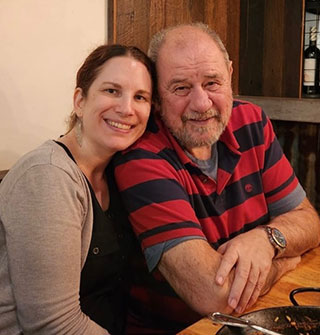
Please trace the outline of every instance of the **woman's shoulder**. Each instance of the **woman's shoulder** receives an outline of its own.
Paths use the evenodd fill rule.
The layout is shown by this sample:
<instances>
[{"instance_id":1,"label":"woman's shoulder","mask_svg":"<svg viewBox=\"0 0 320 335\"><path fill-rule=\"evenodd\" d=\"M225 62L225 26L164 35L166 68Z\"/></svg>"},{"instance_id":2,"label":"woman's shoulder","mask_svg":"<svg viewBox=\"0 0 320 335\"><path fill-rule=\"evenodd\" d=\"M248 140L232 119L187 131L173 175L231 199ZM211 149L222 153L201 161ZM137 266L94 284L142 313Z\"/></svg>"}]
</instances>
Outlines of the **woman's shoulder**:
<instances>
[{"instance_id":1,"label":"woman's shoulder","mask_svg":"<svg viewBox=\"0 0 320 335\"><path fill-rule=\"evenodd\" d=\"M22 157L21 157L9 171L0 184L0 190L6 188L12 188L15 183L23 176L29 175L40 178L44 175L53 176L56 174L64 174L71 180L77 183L84 182L84 177L80 170L73 160L68 156L64 149L53 140L48 140Z\"/></svg>"}]
</instances>

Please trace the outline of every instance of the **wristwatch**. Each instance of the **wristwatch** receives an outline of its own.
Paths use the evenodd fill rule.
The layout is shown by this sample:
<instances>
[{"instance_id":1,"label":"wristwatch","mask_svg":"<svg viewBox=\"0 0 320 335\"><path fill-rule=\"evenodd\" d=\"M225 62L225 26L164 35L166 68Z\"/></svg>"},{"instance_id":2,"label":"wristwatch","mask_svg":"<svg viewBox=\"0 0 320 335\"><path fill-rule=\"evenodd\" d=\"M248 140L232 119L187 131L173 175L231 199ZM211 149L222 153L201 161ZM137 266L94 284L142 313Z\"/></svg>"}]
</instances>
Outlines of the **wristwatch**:
<instances>
[{"instance_id":1,"label":"wristwatch","mask_svg":"<svg viewBox=\"0 0 320 335\"><path fill-rule=\"evenodd\" d=\"M275 249L275 257L279 256L280 254L284 252L287 246L287 242L283 234L276 228L271 227L267 225L265 226L263 226L268 236L270 242L273 246Z\"/></svg>"}]
</instances>

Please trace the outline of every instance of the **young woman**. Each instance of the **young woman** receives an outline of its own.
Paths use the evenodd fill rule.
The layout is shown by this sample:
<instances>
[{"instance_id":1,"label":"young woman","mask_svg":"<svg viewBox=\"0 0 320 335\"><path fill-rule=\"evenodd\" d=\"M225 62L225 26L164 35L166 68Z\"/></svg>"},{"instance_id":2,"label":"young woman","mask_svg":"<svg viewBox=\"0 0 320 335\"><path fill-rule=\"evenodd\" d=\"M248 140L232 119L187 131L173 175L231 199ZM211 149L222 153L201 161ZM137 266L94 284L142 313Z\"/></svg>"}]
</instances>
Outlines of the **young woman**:
<instances>
[{"instance_id":1,"label":"young woman","mask_svg":"<svg viewBox=\"0 0 320 335\"><path fill-rule=\"evenodd\" d=\"M150 112L153 95L153 65L144 53L137 48L118 45L102 45L92 52L78 71L76 88L74 94L74 109L71 115L68 132L57 140L49 140L20 159L0 183L0 334L87 334L122 334L124 330L127 290L129 274L129 260L132 234L122 219L123 212L119 203L111 169L108 165L112 157L117 151L125 149L140 137L145 130Z\"/></svg>"}]
</instances>

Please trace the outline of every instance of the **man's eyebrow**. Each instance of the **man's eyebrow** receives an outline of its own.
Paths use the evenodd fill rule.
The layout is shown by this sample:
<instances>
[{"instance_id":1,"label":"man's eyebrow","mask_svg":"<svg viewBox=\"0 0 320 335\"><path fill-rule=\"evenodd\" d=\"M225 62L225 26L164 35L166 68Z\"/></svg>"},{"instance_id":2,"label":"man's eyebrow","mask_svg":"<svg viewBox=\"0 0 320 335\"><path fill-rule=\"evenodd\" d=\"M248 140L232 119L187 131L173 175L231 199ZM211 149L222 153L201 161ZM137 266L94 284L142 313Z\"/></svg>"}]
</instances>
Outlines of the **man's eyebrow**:
<instances>
[{"instance_id":1,"label":"man's eyebrow","mask_svg":"<svg viewBox=\"0 0 320 335\"><path fill-rule=\"evenodd\" d=\"M215 79L220 77L222 76L218 73L216 72L214 73L205 75L204 77L207 78L211 79Z\"/></svg>"},{"instance_id":2,"label":"man's eyebrow","mask_svg":"<svg viewBox=\"0 0 320 335\"><path fill-rule=\"evenodd\" d=\"M171 87L173 85L178 83L187 82L187 78L174 78L172 79L168 82L167 87Z\"/></svg>"}]
</instances>

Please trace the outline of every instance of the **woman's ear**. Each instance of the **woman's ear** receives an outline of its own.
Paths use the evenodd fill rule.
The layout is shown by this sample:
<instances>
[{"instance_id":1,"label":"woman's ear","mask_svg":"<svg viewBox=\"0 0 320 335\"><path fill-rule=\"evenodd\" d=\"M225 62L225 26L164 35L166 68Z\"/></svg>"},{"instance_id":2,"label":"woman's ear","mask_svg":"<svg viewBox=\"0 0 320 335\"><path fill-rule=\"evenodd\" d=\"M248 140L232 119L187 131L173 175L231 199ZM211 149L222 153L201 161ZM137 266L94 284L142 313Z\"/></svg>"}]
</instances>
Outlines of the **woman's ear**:
<instances>
[{"instance_id":1,"label":"woman's ear","mask_svg":"<svg viewBox=\"0 0 320 335\"><path fill-rule=\"evenodd\" d=\"M83 97L83 92L81 88L77 87L74 92L73 100L74 110L76 114L78 117L82 117L83 115L83 111L82 111L85 100L84 95Z\"/></svg>"}]
</instances>

